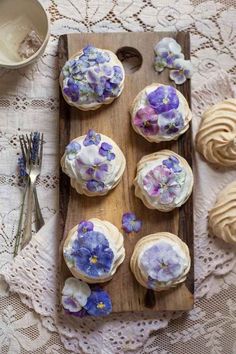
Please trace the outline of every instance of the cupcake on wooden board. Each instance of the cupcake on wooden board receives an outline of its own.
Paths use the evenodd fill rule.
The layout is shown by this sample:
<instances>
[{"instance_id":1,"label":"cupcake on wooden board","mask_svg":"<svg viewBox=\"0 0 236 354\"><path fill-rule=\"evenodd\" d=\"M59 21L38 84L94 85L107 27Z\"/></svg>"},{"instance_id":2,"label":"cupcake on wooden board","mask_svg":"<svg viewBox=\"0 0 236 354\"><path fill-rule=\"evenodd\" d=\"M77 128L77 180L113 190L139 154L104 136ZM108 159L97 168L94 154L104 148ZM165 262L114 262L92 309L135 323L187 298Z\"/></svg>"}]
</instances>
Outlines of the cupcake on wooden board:
<instances>
[{"instance_id":1,"label":"cupcake on wooden board","mask_svg":"<svg viewBox=\"0 0 236 354\"><path fill-rule=\"evenodd\" d=\"M81 222L70 231L64 243L63 250L64 259L73 276L86 282L87 283L102 283L110 280L125 257L125 253L123 236L116 227L112 224L110 222L94 218L89 220Z\"/></svg>"},{"instance_id":2,"label":"cupcake on wooden board","mask_svg":"<svg viewBox=\"0 0 236 354\"><path fill-rule=\"evenodd\" d=\"M147 140L150 142L157 142L175 140L182 134L186 132L189 127L189 123L192 118L192 114L185 98L179 91L172 86L165 85L157 83L153 83L142 90L136 97L130 110L131 116L131 121L133 129Z\"/></svg>"},{"instance_id":3,"label":"cupcake on wooden board","mask_svg":"<svg viewBox=\"0 0 236 354\"><path fill-rule=\"evenodd\" d=\"M125 170L126 162L124 155L118 146L113 140L106 136L95 132L96 131L90 129L87 134L74 139L66 148L66 150L61 160L62 171L67 174L71 179L71 185L80 194L84 194L88 196L101 196L106 194L119 183Z\"/></svg>"},{"instance_id":4,"label":"cupcake on wooden board","mask_svg":"<svg viewBox=\"0 0 236 354\"><path fill-rule=\"evenodd\" d=\"M114 53L108 50L97 48L91 45L88 45L68 60L62 69L60 76L60 83L63 96L67 103L81 110L96 110L104 104L109 104L121 94L124 86L125 72L122 64Z\"/></svg>"},{"instance_id":5,"label":"cupcake on wooden board","mask_svg":"<svg viewBox=\"0 0 236 354\"><path fill-rule=\"evenodd\" d=\"M160 211L167 212L179 207L184 204L192 193L193 183L193 173L188 163L184 158L170 150L161 150L161 151L144 156L139 162L137 166L137 174L134 181L135 191L135 195L142 200L146 207L150 209L156 209Z\"/></svg>"},{"instance_id":6,"label":"cupcake on wooden board","mask_svg":"<svg viewBox=\"0 0 236 354\"><path fill-rule=\"evenodd\" d=\"M177 236L171 233L165 232L161 232L152 234L142 238L137 243L134 249L130 262L131 270L137 280L143 287L159 291L167 290L172 287L174 287L185 281L190 268L191 262L188 246Z\"/></svg>"}]
</instances>

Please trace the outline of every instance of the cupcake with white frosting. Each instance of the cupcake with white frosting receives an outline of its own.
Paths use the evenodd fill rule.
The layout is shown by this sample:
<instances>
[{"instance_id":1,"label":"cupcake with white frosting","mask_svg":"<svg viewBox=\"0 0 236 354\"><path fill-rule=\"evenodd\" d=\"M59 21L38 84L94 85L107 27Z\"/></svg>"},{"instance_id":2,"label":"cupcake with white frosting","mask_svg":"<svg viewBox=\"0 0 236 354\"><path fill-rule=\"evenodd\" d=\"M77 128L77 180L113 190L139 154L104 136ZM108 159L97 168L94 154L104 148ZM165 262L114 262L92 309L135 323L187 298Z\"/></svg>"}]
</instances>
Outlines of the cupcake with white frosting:
<instances>
[{"instance_id":1,"label":"cupcake with white frosting","mask_svg":"<svg viewBox=\"0 0 236 354\"><path fill-rule=\"evenodd\" d=\"M112 224L110 222L94 218L89 220L80 222L80 224L75 226L69 233L64 243L63 250L64 259L73 276L86 282L87 283L102 283L110 280L125 257L125 253L123 236L116 227Z\"/></svg>"},{"instance_id":2,"label":"cupcake with white frosting","mask_svg":"<svg viewBox=\"0 0 236 354\"><path fill-rule=\"evenodd\" d=\"M73 140L66 148L66 150L61 160L62 171L67 174L71 179L71 185L80 194L84 194L88 196L98 196L106 194L118 184L125 170L126 162L124 155L118 146L113 140L106 136L98 133L90 129L87 134Z\"/></svg>"},{"instance_id":3,"label":"cupcake with white frosting","mask_svg":"<svg viewBox=\"0 0 236 354\"><path fill-rule=\"evenodd\" d=\"M184 204L192 193L193 183L193 173L188 163L184 158L170 150L161 150L161 151L144 156L139 162L137 166L137 174L134 181L135 191L135 195L142 200L146 207L150 209L156 209L160 211L167 212L179 207Z\"/></svg>"},{"instance_id":4,"label":"cupcake with white frosting","mask_svg":"<svg viewBox=\"0 0 236 354\"><path fill-rule=\"evenodd\" d=\"M162 291L174 287L183 282L184 282L189 271L191 263L188 246L177 236L171 233L165 232L160 232L158 233L152 234L142 238L137 243L134 249L130 262L131 271L132 271L137 281L144 287L158 291Z\"/></svg>"},{"instance_id":5,"label":"cupcake with white frosting","mask_svg":"<svg viewBox=\"0 0 236 354\"><path fill-rule=\"evenodd\" d=\"M60 76L60 84L64 98L67 103L81 110L95 110L104 104L109 104L121 94L124 86L125 72L122 64L114 53L108 50L97 48L91 45L88 45L69 59L62 69Z\"/></svg>"},{"instance_id":6,"label":"cupcake with white frosting","mask_svg":"<svg viewBox=\"0 0 236 354\"><path fill-rule=\"evenodd\" d=\"M130 110L132 127L135 131L149 141L158 143L162 141L166 141L175 140L189 128L189 124L192 118L192 114L188 104L184 96L172 86L165 85L157 83L153 83L142 90L136 97Z\"/></svg>"}]
</instances>

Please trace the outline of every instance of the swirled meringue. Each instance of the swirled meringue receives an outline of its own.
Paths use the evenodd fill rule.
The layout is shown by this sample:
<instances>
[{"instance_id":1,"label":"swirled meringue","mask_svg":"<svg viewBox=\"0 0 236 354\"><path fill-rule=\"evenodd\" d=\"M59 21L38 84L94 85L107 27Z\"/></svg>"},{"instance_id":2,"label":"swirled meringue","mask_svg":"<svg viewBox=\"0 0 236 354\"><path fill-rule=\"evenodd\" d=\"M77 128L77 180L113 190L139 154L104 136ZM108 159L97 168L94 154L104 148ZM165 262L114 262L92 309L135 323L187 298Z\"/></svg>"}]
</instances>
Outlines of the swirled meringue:
<instances>
[{"instance_id":1,"label":"swirled meringue","mask_svg":"<svg viewBox=\"0 0 236 354\"><path fill-rule=\"evenodd\" d=\"M153 234L144 237L138 241L134 249L130 262L131 271L132 271L136 279L142 286L158 291L166 290L179 284L185 281L185 280L190 268L191 262L188 246L177 236L171 233L165 232L161 232Z\"/></svg>"},{"instance_id":2,"label":"swirled meringue","mask_svg":"<svg viewBox=\"0 0 236 354\"><path fill-rule=\"evenodd\" d=\"M218 195L214 206L209 213L209 230L210 234L222 239L227 243L236 244L236 180L225 187Z\"/></svg>"},{"instance_id":3,"label":"swirled meringue","mask_svg":"<svg viewBox=\"0 0 236 354\"><path fill-rule=\"evenodd\" d=\"M170 150L162 150L145 156L138 162L137 169L137 174L134 181L135 191L135 195L142 200L146 207L150 209L155 209L166 212L170 211L184 204L191 194L193 185L193 173L188 163L184 158Z\"/></svg>"},{"instance_id":4,"label":"swirled meringue","mask_svg":"<svg viewBox=\"0 0 236 354\"><path fill-rule=\"evenodd\" d=\"M193 117L185 97L181 93L172 86L165 85L157 83L153 83L142 90L135 98L130 110L132 127L135 131L149 141L158 143L162 141L166 141L175 140L189 128L189 123Z\"/></svg>"},{"instance_id":5,"label":"swirled meringue","mask_svg":"<svg viewBox=\"0 0 236 354\"><path fill-rule=\"evenodd\" d=\"M234 168L236 167L236 99L232 98L224 101L213 106L206 111L205 112L202 117L202 121L198 132L196 136L196 146L198 151L204 156L207 161L216 165Z\"/></svg>"},{"instance_id":6,"label":"swirled meringue","mask_svg":"<svg viewBox=\"0 0 236 354\"><path fill-rule=\"evenodd\" d=\"M71 179L71 186L80 194L84 194L88 196L98 196L107 194L112 189L117 186L125 170L126 162L124 155L116 143L111 139L105 135L99 134L92 130L89 130L87 134L75 139L68 145L64 154L61 160L61 165L63 172L67 174Z\"/></svg>"},{"instance_id":7,"label":"swirled meringue","mask_svg":"<svg viewBox=\"0 0 236 354\"><path fill-rule=\"evenodd\" d=\"M83 221L70 230L63 246L63 254L65 261L73 276L88 283L102 283L108 281L112 278L120 264L122 263L125 257L124 241L123 236L114 225L107 221L92 218L91 220Z\"/></svg>"}]
</instances>

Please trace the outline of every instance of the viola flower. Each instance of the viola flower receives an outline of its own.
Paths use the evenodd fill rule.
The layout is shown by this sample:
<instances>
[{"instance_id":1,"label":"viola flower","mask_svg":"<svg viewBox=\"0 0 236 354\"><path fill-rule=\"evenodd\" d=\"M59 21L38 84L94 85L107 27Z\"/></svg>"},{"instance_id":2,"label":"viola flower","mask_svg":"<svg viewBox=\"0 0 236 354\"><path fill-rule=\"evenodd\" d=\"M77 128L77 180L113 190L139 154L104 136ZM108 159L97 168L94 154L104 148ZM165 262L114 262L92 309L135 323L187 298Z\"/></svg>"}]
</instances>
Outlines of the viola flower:
<instances>
[{"instance_id":1,"label":"viola flower","mask_svg":"<svg viewBox=\"0 0 236 354\"><path fill-rule=\"evenodd\" d=\"M172 170L177 173L182 171L182 169L179 164L180 162L175 156L171 156L167 159L162 161L162 164L168 168L168 169Z\"/></svg>"},{"instance_id":2,"label":"viola flower","mask_svg":"<svg viewBox=\"0 0 236 354\"><path fill-rule=\"evenodd\" d=\"M183 270L183 266L182 259L172 246L166 242L162 241L154 245L145 251L142 256L140 261L143 269L148 274L149 278L149 286L154 280L154 287L155 285L155 281L160 282L164 282L166 283L173 280L178 278L181 274Z\"/></svg>"},{"instance_id":3,"label":"viola flower","mask_svg":"<svg viewBox=\"0 0 236 354\"><path fill-rule=\"evenodd\" d=\"M94 130L90 129L89 130L83 142L84 147L85 146L94 145L92 144L96 145L100 145L99 144L101 140L101 136L100 134L96 134L96 132Z\"/></svg>"},{"instance_id":4,"label":"viola flower","mask_svg":"<svg viewBox=\"0 0 236 354\"><path fill-rule=\"evenodd\" d=\"M64 87L63 91L65 95L66 95L71 98L72 102L75 102L79 100L79 88L78 84L75 83L72 79L68 79L67 83L67 87Z\"/></svg>"},{"instance_id":5,"label":"viola flower","mask_svg":"<svg viewBox=\"0 0 236 354\"><path fill-rule=\"evenodd\" d=\"M110 271L114 258L114 254L110 247L109 248L109 243L105 236L100 232L90 231L82 235L84 236L79 238L75 239L72 245L71 255L75 257L75 266L81 271L88 276L95 278L106 275Z\"/></svg>"},{"instance_id":6,"label":"viola flower","mask_svg":"<svg viewBox=\"0 0 236 354\"><path fill-rule=\"evenodd\" d=\"M159 42L157 44L154 48L154 51L156 55L154 66L156 70L160 72L165 68L163 67L173 68L174 62L177 59L184 59L184 54L180 51L182 51L181 47L173 38L169 38L168 37L164 38Z\"/></svg>"},{"instance_id":7,"label":"viola flower","mask_svg":"<svg viewBox=\"0 0 236 354\"><path fill-rule=\"evenodd\" d=\"M161 204L171 204L179 194L181 190L181 186L178 182L175 173L167 168L166 166L159 165L153 169L148 172L143 179L143 183L144 189L150 197L154 197L158 199Z\"/></svg>"},{"instance_id":8,"label":"viola flower","mask_svg":"<svg viewBox=\"0 0 236 354\"><path fill-rule=\"evenodd\" d=\"M102 181L98 181L93 179L91 180L90 180L86 183L86 187L89 191L94 192L102 192L104 190L105 186L105 185Z\"/></svg>"},{"instance_id":9,"label":"viola flower","mask_svg":"<svg viewBox=\"0 0 236 354\"><path fill-rule=\"evenodd\" d=\"M87 302L88 297L91 295L91 291L88 285L84 282L78 279L71 277L65 281L65 283L62 292L62 304L64 309L70 311L68 312L74 313L78 312L84 307Z\"/></svg>"},{"instance_id":10,"label":"viola flower","mask_svg":"<svg viewBox=\"0 0 236 354\"><path fill-rule=\"evenodd\" d=\"M161 135L168 135L175 134L181 131L184 127L184 122L183 117L181 113L174 109L173 109L168 112L161 113L158 117L158 123Z\"/></svg>"},{"instance_id":11,"label":"viola flower","mask_svg":"<svg viewBox=\"0 0 236 354\"><path fill-rule=\"evenodd\" d=\"M134 119L134 125L138 127L144 135L155 135L158 133L159 129L157 121L158 121L158 117L155 111L152 107L148 106L144 106L146 107L141 108L137 111L135 116Z\"/></svg>"},{"instance_id":12,"label":"viola flower","mask_svg":"<svg viewBox=\"0 0 236 354\"><path fill-rule=\"evenodd\" d=\"M120 83L123 79L123 72L120 66L113 66L114 74L114 75L110 80L111 83L119 85Z\"/></svg>"},{"instance_id":13,"label":"viola flower","mask_svg":"<svg viewBox=\"0 0 236 354\"><path fill-rule=\"evenodd\" d=\"M155 71L160 72L162 72L167 65L166 58L164 58L160 56L156 56L154 59L154 67Z\"/></svg>"},{"instance_id":14,"label":"viola flower","mask_svg":"<svg viewBox=\"0 0 236 354\"><path fill-rule=\"evenodd\" d=\"M112 303L109 294L103 290L95 290L97 291L92 291L92 292L85 306L85 308L89 314L89 315L98 317L99 316L105 316L110 314L112 310Z\"/></svg>"},{"instance_id":15,"label":"viola flower","mask_svg":"<svg viewBox=\"0 0 236 354\"><path fill-rule=\"evenodd\" d=\"M115 154L112 152L110 151L113 149L112 145L109 144L105 142L101 144L101 146L99 150L99 154L103 156L106 156L107 160L110 161L114 159L115 159Z\"/></svg>"},{"instance_id":16,"label":"viola flower","mask_svg":"<svg viewBox=\"0 0 236 354\"><path fill-rule=\"evenodd\" d=\"M183 84L186 80L191 78L193 72L193 68L192 64L190 60L178 59L177 58L174 62L173 66L175 69L170 71L170 79L174 81L175 83L179 85Z\"/></svg>"},{"instance_id":17,"label":"viola flower","mask_svg":"<svg viewBox=\"0 0 236 354\"><path fill-rule=\"evenodd\" d=\"M99 181L103 180L105 176L108 171L108 165L104 163L99 163L89 167L86 171L86 173L91 177L89 178L94 178L94 179Z\"/></svg>"},{"instance_id":18,"label":"viola flower","mask_svg":"<svg viewBox=\"0 0 236 354\"><path fill-rule=\"evenodd\" d=\"M122 226L123 230L127 233L136 232L136 233L140 231L142 226L142 221L137 219L136 215L133 213L127 212L129 213L124 213L122 217Z\"/></svg>"},{"instance_id":19,"label":"viola flower","mask_svg":"<svg viewBox=\"0 0 236 354\"><path fill-rule=\"evenodd\" d=\"M90 231L93 231L94 227L94 224L90 221L83 220L85 221L81 221L78 226L78 235L82 235Z\"/></svg>"},{"instance_id":20,"label":"viola flower","mask_svg":"<svg viewBox=\"0 0 236 354\"><path fill-rule=\"evenodd\" d=\"M147 95L147 99L148 99L150 105L155 111L158 114L169 111L170 110L178 108L179 104L179 99L175 88L171 86L161 86L156 89Z\"/></svg>"},{"instance_id":21,"label":"viola flower","mask_svg":"<svg viewBox=\"0 0 236 354\"><path fill-rule=\"evenodd\" d=\"M69 160L73 160L81 149L81 145L77 142L75 141L73 141L69 143L66 148L66 153L67 157Z\"/></svg>"},{"instance_id":22,"label":"viola flower","mask_svg":"<svg viewBox=\"0 0 236 354\"><path fill-rule=\"evenodd\" d=\"M62 72L65 78L70 77L71 77L74 69L75 69L77 61L73 59L74 60L68 60L64 66L62 70Z\"/></svg>"}]
</instances>

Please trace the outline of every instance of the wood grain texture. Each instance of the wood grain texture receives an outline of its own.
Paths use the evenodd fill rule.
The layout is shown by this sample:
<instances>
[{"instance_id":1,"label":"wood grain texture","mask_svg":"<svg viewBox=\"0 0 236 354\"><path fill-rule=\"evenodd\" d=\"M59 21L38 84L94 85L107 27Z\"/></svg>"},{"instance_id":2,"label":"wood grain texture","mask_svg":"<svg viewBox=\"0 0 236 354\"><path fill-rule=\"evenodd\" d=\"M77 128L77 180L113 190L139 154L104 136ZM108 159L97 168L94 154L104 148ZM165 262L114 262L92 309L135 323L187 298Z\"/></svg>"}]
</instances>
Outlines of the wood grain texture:
<instances>
[{"instance_id":1,"label":"wood grain texture","mask_svg":"<svg viewBox=\"0 0 236 354\"><path fill-rule=\"evenodd\" d=\"M67 235L68 231L82 220L94 217L110 221L120 229L122 214L128 211L134 212L143 222L143 227L140 233L124 236L125 240L126 258L111 281L103 286L111 295L113 306L113 312L160 310L187 310L192 308L193 304L194 279L193 274L193 212L192 197L180 208L168 213L163 213L148 209L134 195L133 180L136 173L136 163L145 155L166 148L170 149L180 154L192 165L191 128L176 142L172 142L157 144L148 142L133 131L130 122L129 108L138 92L148 85L154 82L175 85L169 79L169 71L165 70L160 75L153 70L153 46L163 37L170 36L178 40L187 59L190 55L189 33L179 32L181 33L124 33L102 34L73 34L61 36L59 46L60 69L68 58L74 54L87 44L92 44L100 48L109 49L116 53L121 47L133 47L142 55L142 67L133 73L127 73L124 90L120 97L111 104L103 107L96 111L84 112L68 106L61 95L60 100L60 152L62 156L66 145L73 139L86 133L89 127L112 138L120 147L126 156L127 166L123 177L119 185L106 196L93 198L79 195L70 187L68 177L61 172L60 179L60 195L61 219L64 229L63 240ZM135 245L141 237L160 231L167 231L176 234L188 244L192 259L192 266L186 282L178 287L165 292L155 293L144 288L137 283L129 268L129 261ZM184 94L190 105L190 82L177 87ZM62 259L62 282L71 274Z\"/></svg>"}]
</instances>

